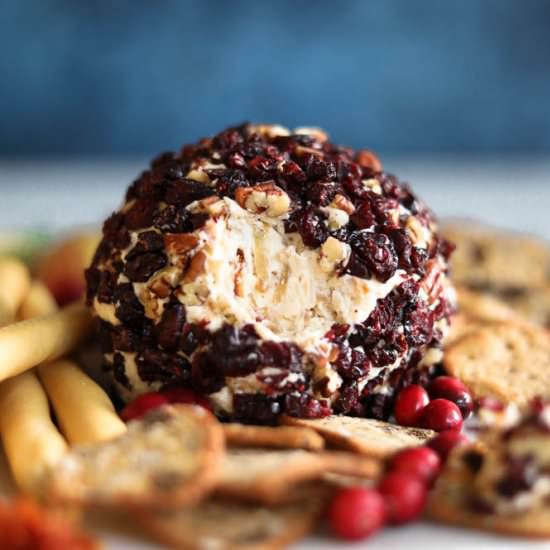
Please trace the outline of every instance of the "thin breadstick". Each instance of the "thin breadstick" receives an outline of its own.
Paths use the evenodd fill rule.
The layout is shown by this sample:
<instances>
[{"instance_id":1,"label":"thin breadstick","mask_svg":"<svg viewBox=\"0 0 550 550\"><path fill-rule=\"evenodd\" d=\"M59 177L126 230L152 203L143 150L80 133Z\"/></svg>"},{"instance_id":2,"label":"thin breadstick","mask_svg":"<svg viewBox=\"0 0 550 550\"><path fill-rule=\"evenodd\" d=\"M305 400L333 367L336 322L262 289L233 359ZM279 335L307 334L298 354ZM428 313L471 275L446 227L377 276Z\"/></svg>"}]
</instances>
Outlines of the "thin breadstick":
<instances>
[{"instance_id":1,"label":"thin breadstick","mask_svg":"<svg viewBox=\"0 0 550 550\"><path fill-rule=\"evenodd\" d=\"M80 304L73 304L57 312L43 317L21 321L0 329L0 381L20 373L46 361L54 360L69 353L87 337L92 327L91 317L86 307Z\"/></svg>"},{"instance_id":2,"label":"thin breadstick","mask_svg":"<svg viewBox=\"0 0 550 550\"><path fill-rule=\"evenodd\" d=\"M115 438L126 432L126 425L117 414L110 399L106 393L72 361L66 360L59 360L54 362L40 365L37 370L41 381L51 401L62 431L70 444L84 444L101 442Z\"/></svg>"},{"instance_id":3,"label":"thin breadstick","mask_svg":"<svg viewBox=\"0 0 550 550\"><path fill-rule=\"evenodd\" d=\"M28 269L20 260L10 257L0 258L0 327L14 322L18 308L29 290L30 284L30 277Z\"/></svg>"},{"instance_id":4,"label":"thin breadstick","mask_svg":"<svg viewBox=\"0 0 550 550\"><path fill-rule=\"evenodd\" d=\"M34 372L28 372L0 383L0 432L7 459L14 478L20 490L40 495L42 482L49 469L56 465L68 449L67 444L51 420L49 405L44 391Z\"/></svg>"},{"instance_id":5,"label":"thin breadstick","mask_svg":"<svg viewBox=\"0 0 550 550\"><path fill-rule=\"evenodd\" d=\"M31 285L27 295L20 306L18 317L23 320L46 315L53 313L59 309L53 296L45 285L41 282L37 280L34 280Z\"/></svg>"}]
</instances>

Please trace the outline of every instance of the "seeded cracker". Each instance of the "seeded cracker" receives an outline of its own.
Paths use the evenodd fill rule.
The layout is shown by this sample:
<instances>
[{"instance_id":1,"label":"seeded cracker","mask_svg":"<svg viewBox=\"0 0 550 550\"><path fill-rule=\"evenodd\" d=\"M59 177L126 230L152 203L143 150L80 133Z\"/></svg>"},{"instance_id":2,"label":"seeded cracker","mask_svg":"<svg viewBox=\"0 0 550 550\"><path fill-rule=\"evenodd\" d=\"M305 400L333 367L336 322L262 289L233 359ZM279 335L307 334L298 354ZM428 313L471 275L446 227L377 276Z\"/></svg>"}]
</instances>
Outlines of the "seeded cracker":
<instances>
[{"instance_id":1,"label":"seeded cracker","mask_svg":"<svg viewBox=\"0 0 550 550\"><path fill-rule=\"evenodd\" d=\"M434 521L515 536L534 538L550 538L550 509L548 505L550 490L548 471L549 462L547 448L549 443L548 420L549 405L537 399L512 426L505 429L493 428L482 433L480 441L476 446L462 447L452 452L432 492L426 511L427 517Z\"/></svg>"},{"instance_id":2,"label":"seeded cracker","mask_svg":"<svg viewBox=\"0 0 550 550\"><path fill-rule=\"evenodd\" d=\"M443 235L456 245L451 264L453 279L458 284L482 290L499 291L509 291L515 289L542 287L546 283L550 261L550 250L546 244L528 235L499 230L477 223L465 220L446 224L443 228Z\"/></svg>"},{"instance_id":3,"label":"seeded cracker","mask_svg":"<svg viewBox=\"0 0 550 550\"><path fill-rule=\"evenodd\" d=\"M181 508L177 510L158 513L141 512L138 517L143 526L147 529L163 543L172 548L184 550L275 550L286 546L311 531L322 509L322 502L318 500L310 500L280 507L269 507L245 504L241 502L213 500L205 502L194 508Z\"/></svg>"},{"instance_id":4,"label":"seeded cracker","mask_svg":"<svg viewBox=\"0 0 550 550\"><path fill-rule=\"evenodd\" d=\"M444 357L444 367L450 374L459 378L478 396L493 396L507 403L513 402L522 405L537 395L550 396L550 339L548 332L535 326L514 322L489 324L465 336L449 347Z\"/></svg>"},{"instance_id":5,"label":"seeded cracker","mask_svg":"<svg viewBox=\"0 0 550 550\"><path fill-rule=\"evenodd\" d=\"M257 447L280 448L287 449L294 448L315 451L323 449L324 445L324 441L322 437L313 430L308 428L285 426L276 427L262 426L254 426L231 423L223 425L226 442L229 446L244 447Z\"/></svg>"},{"instance_id":6,"label":"seeded cracker","mask_svg":"<svg viewBox=\"0 0 550 550\"><path fill-rule=\"evenodd\" d=\"M380 471L380 463L363 457L358 457L349 453L312 453L301 450L234 449L227 449L216 490L216 494L263 503L277 503L286 501L289 492L299 485L309 481L321 479L325 473L331 472L372 479L377 477Z\"/></svg>"},{"instance_id":7,"label":"seeded cracker","mask_svg":"<svg viewBox=\"0 0 550 550\"><path fill-rule=\"evenodd\" d=\"M427 441L435 436L435 432L419 428L405 427L372 419L359 418L343 416L329 416L324 418L311 420L288 417L283 418L284 424L314 428L329 444L376 458L384 458L403 448L423 445Z\"/></svg>"},{"instance_id":8,"label":"seeded cracker","mask_svg":"<svg viewBox=\"0 0 550 550\"><path fill-rule=\"evenodd\" d=\"M223 433L219 424L209 412L199 407L178 405L165 407L151 412L141 419L129 423L127 433L116 439L105 444L77 446L64 457L53 472L49 486L49 494L54 501L73 503L94 507L168 507L194 503L210 490L215 482L223 451Z\"/></svg>"}]
</instances>

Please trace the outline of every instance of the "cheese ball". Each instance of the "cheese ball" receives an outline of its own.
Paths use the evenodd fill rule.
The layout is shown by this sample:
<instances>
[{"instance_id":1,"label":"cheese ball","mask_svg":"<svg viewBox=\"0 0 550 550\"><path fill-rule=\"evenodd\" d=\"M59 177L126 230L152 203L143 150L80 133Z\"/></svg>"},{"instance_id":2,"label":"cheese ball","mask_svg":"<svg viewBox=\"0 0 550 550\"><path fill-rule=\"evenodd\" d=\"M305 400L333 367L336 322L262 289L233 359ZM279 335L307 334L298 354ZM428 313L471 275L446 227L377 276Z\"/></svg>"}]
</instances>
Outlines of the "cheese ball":
<instances>
[{"instance_id":1,"label":"cheese ball","mask_svg":"<svg viewBox=\"0 0 550 550\"><path fill-rule=\"evenodd\" d=\"M447 278L447 259L453 247L439 235L434 216L403 182L384 171L376 155L366 150L357 151L331 143L326 133L316 128L299 128L291 131L281 126L243 124L182 148L179 152L162 154L129 186L123 206L104 223L103 237L87 274L87 300L99 324L105 364L123 400L169 386L183 386L209 398L218 416L245 422L272 423L281 414L313 418L335 413L387 419L396 390L412 382L425 382L441 358L440 344L448 329L455 302L454 291Z\"/></svg>"}]
</instances>

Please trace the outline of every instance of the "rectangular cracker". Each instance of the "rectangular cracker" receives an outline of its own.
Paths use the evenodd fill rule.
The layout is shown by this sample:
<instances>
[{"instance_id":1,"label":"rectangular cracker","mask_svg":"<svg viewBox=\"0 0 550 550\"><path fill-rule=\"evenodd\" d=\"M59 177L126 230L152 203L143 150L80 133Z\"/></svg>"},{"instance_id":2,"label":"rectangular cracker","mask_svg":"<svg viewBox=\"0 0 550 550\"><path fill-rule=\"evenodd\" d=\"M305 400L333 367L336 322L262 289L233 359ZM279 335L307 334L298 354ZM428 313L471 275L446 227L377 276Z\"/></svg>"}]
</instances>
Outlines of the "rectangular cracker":
<instances>
[{"instance_id":1,"label":"rectangular cracker","mask_svg":"<svg viewBox=\"0 0 550 550\"><path fill-rule=\"evenodd\" d=\"M291 449L293 448L314 451L318 451L323 449L325 445L324 440L317 432L309 428L286 426L270 427L272 426L254 426L235 423L229 423L223 425L226 442L229 446L244 447L254 447Z\"/></svg>"},{"instance_id":2,"label":"rectangular cracker","mask_svg":"<svg viewBox=\"0 0 550 550\"><path fill-rule=\"evenodd\" d=\"M303 419L291 417L283 417L282 422L288 425L307 427L314 429L323 436L329 445L346 449L375 458L381 459L389 456L400 449L422 445L437 434L433 431L424 429L400 426L386 422L371 419L332 415L324 418L316 419Z\"/></svg>"},{"instance_id":3,"label":"rectangular cracker","mask_svg":"<svg viewBox=\"0 0 550 550\"><path fill-rule=\"evenodd\" d=\"M226 454L215 490L218 495L229 496L262 503L274 503L285 502L290 491L296 486L314 480L320 480L326 472L332 472L370 479L377 478L381 468L380 463L366 457L359 457L349 453L326 452L322 453L312 453L302 450L281 450L238 448L229 448Z\"/></svg>"},{"instance_id":4,"label":"rectangular cracker","mask_svg":"<svg viewBox=\"0 0 550 550\"><path fill-rule=\"evenodd\" d=\"M273 550L283 548L309 533L313 528L322 510L323 500L312 499L278 507L271 507L248 504L236 501L215 500L206 501L194 508L184 508L163 512L140 512L137 517L141 524L155 537L161 542L172 548L186 550Z\"/></svg>"}]
</instances>

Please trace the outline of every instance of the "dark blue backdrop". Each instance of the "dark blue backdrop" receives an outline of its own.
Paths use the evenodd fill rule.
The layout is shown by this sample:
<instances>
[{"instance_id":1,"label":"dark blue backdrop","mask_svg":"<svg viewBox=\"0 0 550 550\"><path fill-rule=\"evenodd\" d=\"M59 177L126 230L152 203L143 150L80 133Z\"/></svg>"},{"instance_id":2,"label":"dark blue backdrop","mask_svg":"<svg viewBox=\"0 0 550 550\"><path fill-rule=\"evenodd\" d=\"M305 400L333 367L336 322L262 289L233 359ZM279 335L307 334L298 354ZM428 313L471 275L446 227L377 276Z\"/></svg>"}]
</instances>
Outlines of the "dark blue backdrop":
<instances>
[{"instance_id":1,"label":"dark blue backdrop","mask_svg":"<svg viewBox=\"0 0 550 550\"><path fill-rule=\"evenodd\" d=\"M326 127L336 140L354 145L362 144L384 152L484 152L550 152L550 0L326 0L251 1L103 0L0 0L0 155L77 154L151 154L244 120L279 121L287 125L317 124Z\"/></svg>"}]
</instances>

